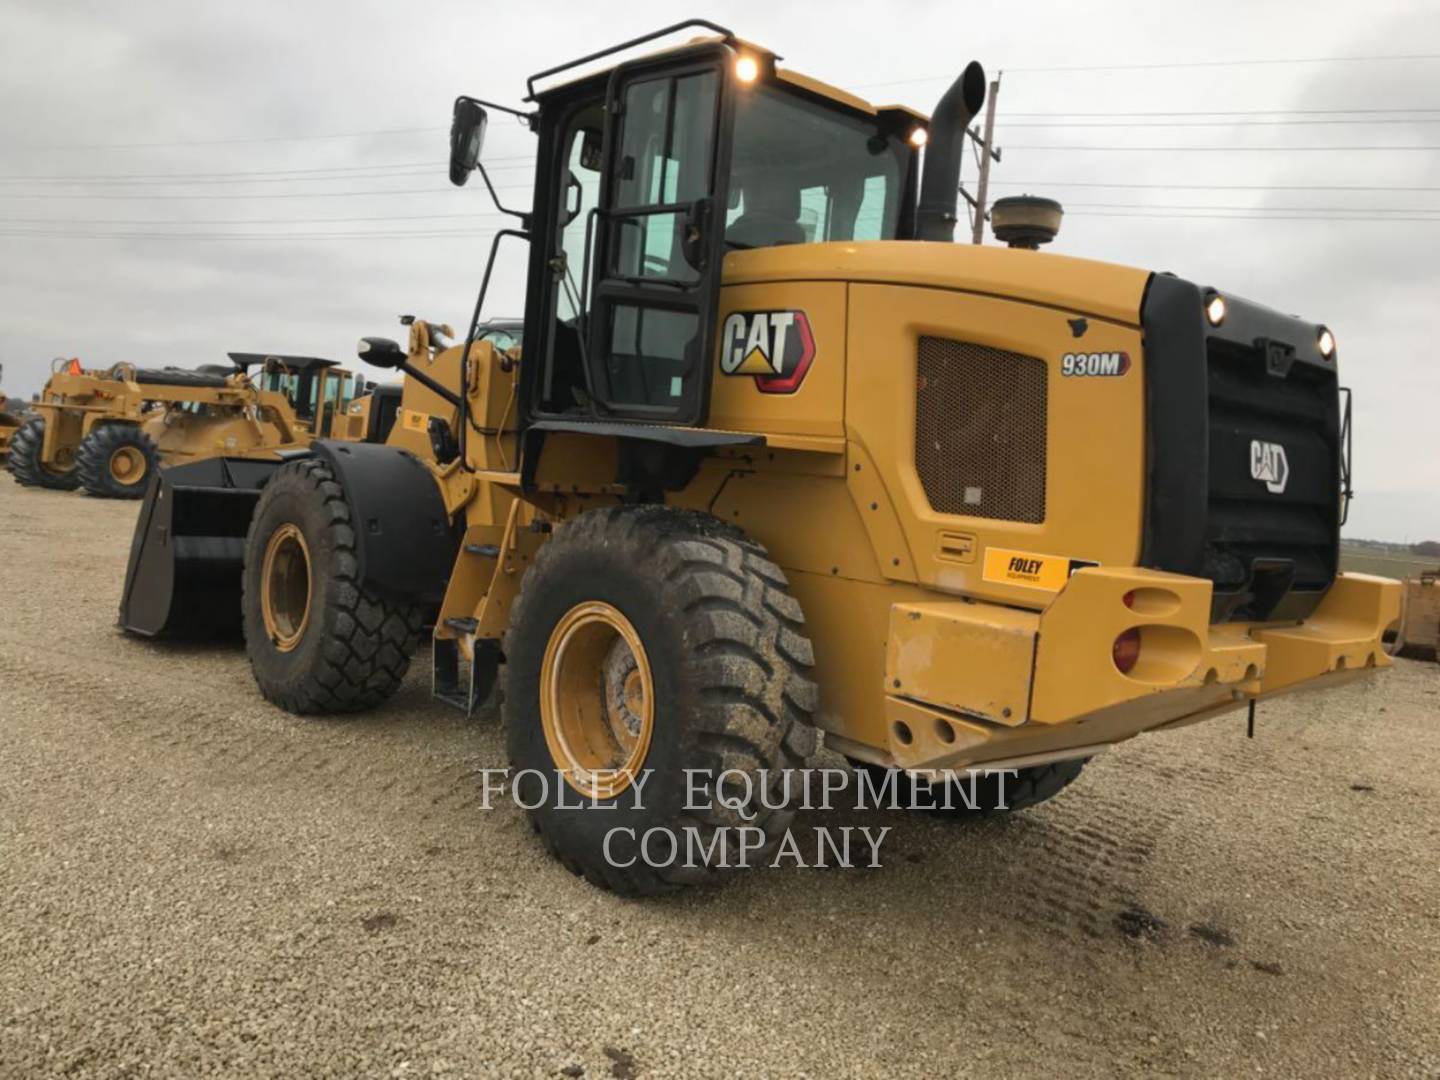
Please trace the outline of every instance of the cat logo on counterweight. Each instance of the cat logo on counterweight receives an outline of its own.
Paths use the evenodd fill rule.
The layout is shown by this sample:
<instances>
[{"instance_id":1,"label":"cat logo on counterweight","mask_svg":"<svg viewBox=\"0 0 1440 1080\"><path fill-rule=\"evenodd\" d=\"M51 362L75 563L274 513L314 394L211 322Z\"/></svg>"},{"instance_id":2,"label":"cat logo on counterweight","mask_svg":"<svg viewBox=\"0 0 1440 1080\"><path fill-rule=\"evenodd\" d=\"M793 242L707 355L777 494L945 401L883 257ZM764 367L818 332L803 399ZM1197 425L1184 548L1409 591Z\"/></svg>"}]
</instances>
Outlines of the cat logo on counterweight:
<instances>
[{"instance_id":1,"label":"cat logo on counterweight","mask_svg":"<svg viewBox=\"0 0 1440 1080\"><path fill-rule=\"evenodd\" d=\"M722 373L728 376L752 376L760 392L775 394L790 394L799 389L815 357L816 347L812 329L805 312L797 310L734 312L724 320L720 337L720 365Z\"/></svg>"}]
</instances>

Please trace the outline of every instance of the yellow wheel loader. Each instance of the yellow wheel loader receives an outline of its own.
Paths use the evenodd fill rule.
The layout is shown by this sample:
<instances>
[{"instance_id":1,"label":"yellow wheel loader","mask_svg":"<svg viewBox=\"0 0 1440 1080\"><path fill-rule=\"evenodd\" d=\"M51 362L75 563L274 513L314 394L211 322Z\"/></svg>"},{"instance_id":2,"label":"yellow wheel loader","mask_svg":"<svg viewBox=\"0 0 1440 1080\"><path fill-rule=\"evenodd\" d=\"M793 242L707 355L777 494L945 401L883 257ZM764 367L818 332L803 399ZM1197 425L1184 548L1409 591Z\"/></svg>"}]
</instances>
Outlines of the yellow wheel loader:
<instances>
[{"instance_id":1,"label":"yellow wheel loader","mask_svg":"<svg viewBox=\"0 0 1440 1080\"><path fill-rule=\"evenodd\" d=\"M693 20L532 76L525 110L460 97L452 121L450 179L460 185L477 169L489 112L516 114L538 137L534 200L495 239L466 341L434 356L458 377L442 384L393 341L365 339L361 356L422 382L456 428L456 457L432 461L399 447L316 441L306 454L207 485L162 484L151 500L186 513L183 529L139 525L121 625L160 634L197 607L174 576L204 573L209 608L231 605L262 695L293 713L346 712L376 706L398 688L428 625L434 696L472 712L503 678L502 714L516 794L551 851L571 870L623 894L650 894L703 880L782 843L800 790L793 770L834 754L935 791L978 769L991 807L1024 808L1058 793L1090 758L1139 733L1180 727L1300 689L1334 686L1390 666L1380 636L1398 615L1399 583L1337 572L1342 473L1349 475L1333 336L1327 328L1178 277L1031 250L953 243L963 132L984 99L984 72L972 63L929 116L872 103L781 66L773 54L713 24ZM478 340L480 315L499 243L530 244L523 353ZM633 49L690 28L701 37L639 57ZM165 590L145 586L147 559Z\"/></svg>"},{"instance_id":2,"label":"yellow wheel loader","mask_svg":"<svg viewBox=\"0 0 1440 1080\"><path fill-rule=\"evenodd\" d=\"M403 386L372 386L338 412L325 409L333 368L330 361L305 362L303 358L231 354L237 365L263 363L261 395L278 398L288 416L290 399L316 429L329 432L331 438L312 441L305 427L303 441L237 456L221 454L164 467L141 508L124 584L121 624L127 631L146 636L213 638L239 632L240 570L257 493L285 462L303 461L317 454L349 458L388 444L394 457L407 463L431 463L409 478L435 487L429 469L457 471L461 375L458 349L445 347L450 327L406 316L401 320L410 327L410 351L400 358L408 374ZM303 567L308 568L314 535L292 531L267 566L290 567L289 553L304 552ZM273 622L276 603L265 601ZM416 644L410 643L405 653L406 664ZM345 401L343 393L333 400L337 407Z\"/></svg>"},{"instance_id":3,"label":"yellow wheel loader","mask_svg":"<svg viewBox=\"0 0 1440 1080\"><path fill-rule=\"evenodd\" d=\"M14 437L7 466L20 484L68 490L78 488L99 497L140 498L157 467L220 455L262 455L305 445L316 435L329 435L333 417L345 414L363 381L326 359L230 353L234 366L203 365L193 370L175 368L145 369L122 363L105 370L85 370L77 360L59 361L33 409L34 414ZM264 366L258 388L245 372L254 363Z\"/></svg>"}]
</instances>

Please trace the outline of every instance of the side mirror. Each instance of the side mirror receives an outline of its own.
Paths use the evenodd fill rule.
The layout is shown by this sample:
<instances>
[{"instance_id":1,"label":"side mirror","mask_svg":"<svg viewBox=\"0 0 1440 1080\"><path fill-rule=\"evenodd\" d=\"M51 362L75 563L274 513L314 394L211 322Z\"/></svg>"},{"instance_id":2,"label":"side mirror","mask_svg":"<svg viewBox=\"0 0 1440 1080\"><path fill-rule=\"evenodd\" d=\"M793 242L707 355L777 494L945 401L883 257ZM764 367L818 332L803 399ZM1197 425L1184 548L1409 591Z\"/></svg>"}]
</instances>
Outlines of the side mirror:
<instances>
[{"instance_id":1,"label":"side mirror","mask_svg":"<svg viewBox=\"0 0 1440 1080\"><path fill-rule=\"evenodd\" d=\"M574 173L567 170L567 178L565 192L565 206L561 228L568 227L579 215L582 208L583 198L583 189L581 183Z\"/></svg>"},{"instance_id":2,"label":"side mirror","mask_svg":"<svg viewBox=\"0 0 1440 1080\"><path fill-rule=\"evenodd\" d=\"M456 98L452 116L449 174L452 185L463 186L479 162L487 124L487 115L485 109L473 99L466 97Z\"/></svg>"},{"instance_id":3,"label":"side mirror","mask_svg":"<svg viewBox=\"0 0 1440 1080\"><path fill-rule=\"evenodd\" d=\"M387 369L398 369L408 361L407 355L395 341L378 337L365 337L360 340L357 347L357 353L362 360L374 366Z\"/></svg>"}]
</instances>

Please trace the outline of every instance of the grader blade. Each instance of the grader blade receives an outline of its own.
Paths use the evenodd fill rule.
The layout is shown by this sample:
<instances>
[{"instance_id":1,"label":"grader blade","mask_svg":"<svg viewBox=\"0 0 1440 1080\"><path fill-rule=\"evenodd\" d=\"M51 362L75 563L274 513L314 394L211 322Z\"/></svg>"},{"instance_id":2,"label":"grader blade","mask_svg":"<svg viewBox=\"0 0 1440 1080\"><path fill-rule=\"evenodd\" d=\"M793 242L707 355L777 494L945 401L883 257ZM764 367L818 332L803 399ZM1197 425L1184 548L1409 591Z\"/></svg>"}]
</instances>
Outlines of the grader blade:
<instances>
[{"instance_id":1,"label":"grader blade","mask_svg":"<svg viewBox=\"0 0 1440 1080\"><path fill-rule=\"evenodd\" d=\"M240 635L241 591L246 534L261 488L283 461L215 458L162 470L150 485L137 520L122 597L119 624L124 631L142 636L199 639Z\"/></svg>"}]
</instances>

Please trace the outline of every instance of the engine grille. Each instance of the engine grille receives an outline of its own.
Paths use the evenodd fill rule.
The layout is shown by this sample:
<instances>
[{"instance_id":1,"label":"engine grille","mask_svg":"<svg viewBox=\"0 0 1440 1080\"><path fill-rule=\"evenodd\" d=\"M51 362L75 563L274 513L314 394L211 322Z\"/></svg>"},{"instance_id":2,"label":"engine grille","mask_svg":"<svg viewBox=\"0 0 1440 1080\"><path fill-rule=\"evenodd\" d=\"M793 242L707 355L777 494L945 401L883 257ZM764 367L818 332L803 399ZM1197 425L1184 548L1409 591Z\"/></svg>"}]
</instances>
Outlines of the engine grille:
<instances>
[{"instance_id":1,"label":"engine grille","mask_svg":"<svg viewBox=\"0 0 1440 1080\"><path fill-rule=\"evenodd\" d=\"M950 339L921 337L918 350L915 464L929 504L935 512L1030 523L1044 522L1046 506L1047 364L1038 358Z\"/></svg>"},{"instance_id":2,"label":"engine grille","mask_svg":"<svg viewBox=\"0 0 1440 1080\"><path fill-rule=\"evenodd\" d=\"M1338 432L1335 427L1336 383L1334 372L1296 363L1282 379L1267 373L1265 353L1259 348L1213 339L1207 342L1209 435L1208 517L1204 551L1206 575L1214 581L1217 595L1238 594L1226 614L1232 617L1267 618L1278 597L1265 597L1265 567L1276 580L1272 592L1324 590L1334 578L1338 475ZM1250 474L1250 445L1256 439L1285 447L1289 473L1283 494L1271 493Z\"/></svg>"},{"instance_id":3,"label":"engine grille","mask_svg":"<svg viewBox=\"0 0 1440 1080\"><path fill-rule=\"evenodd\" d=\"M1151 278L1142 307L1147 411L1147 489L1142 566L1213 581L1211 622L1305 620L1320 603L1337 572L1340 513L1339 489L1345 453L1335 359L1319 353L1319 326L1227 294L1224 321L1212 326L1203 311L1209 291L1170 274Z\"/></svg>"}]
</instances>

